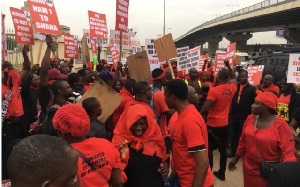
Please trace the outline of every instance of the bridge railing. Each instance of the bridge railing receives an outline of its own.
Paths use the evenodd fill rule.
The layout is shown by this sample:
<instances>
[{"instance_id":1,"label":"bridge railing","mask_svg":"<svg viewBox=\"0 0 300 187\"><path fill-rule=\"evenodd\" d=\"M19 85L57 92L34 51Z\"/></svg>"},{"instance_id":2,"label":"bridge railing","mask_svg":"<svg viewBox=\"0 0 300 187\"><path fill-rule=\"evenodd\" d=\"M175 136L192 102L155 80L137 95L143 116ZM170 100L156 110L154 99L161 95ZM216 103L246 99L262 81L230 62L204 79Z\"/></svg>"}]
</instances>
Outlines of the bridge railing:
<instances>
[{"instance_id":1,"label":"bridge railing","mask_svg":"<svg viewBox=\"0 0 300 187\"><path fill-rule=\"evenodd\" d=\"M265 0L261 2L251 6L243 8L238 10L224 15L216 18L212 20L206 22L194 28L187 33L192 33L202 27L204 27L213 23L221 21L237 16L253 12L258 10L267 8L281 4L289 2L295 1L297 0Z\"/></svg>"}]
</instances>

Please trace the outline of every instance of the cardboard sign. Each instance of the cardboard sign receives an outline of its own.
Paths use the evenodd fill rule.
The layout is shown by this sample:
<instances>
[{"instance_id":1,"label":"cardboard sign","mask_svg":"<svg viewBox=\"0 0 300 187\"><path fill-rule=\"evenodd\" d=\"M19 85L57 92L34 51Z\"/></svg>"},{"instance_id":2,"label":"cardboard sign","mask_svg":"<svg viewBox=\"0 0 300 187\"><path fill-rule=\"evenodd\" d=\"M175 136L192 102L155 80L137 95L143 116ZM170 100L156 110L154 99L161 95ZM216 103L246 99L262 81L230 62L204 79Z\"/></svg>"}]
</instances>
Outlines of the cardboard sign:
<instances>
[{"instance_id":1,"label":"cardboard sign","mask_svg":"<svg viewBox=\"0 0 300 187\"><path fill-rule=\"evenodd\" d=\"M290 54L289 61L288 70L287 83L295 83L299 84L300 82L300 54Z\"/></svg>"},{"instance_id":2,"label":"cardboard sign","mask_svg":"<svg viewBox=\"0 0 300 187\"><path fill-rule=\"evenodd\" d=\"M248 82L252 85L254 86L259 85L262 78L263 71L264 69L264 65L258 65L254 66L248 66L247 70L248 72Z\"/></svg>"},{"instance_id":3,"label":"cardboard sign","mask_svg":"<svg viewBox=\"0 0 300 187\"><path fill-rule=\"evenodd\" d=\"M78 39L77 37L72 35L64 34L64 56L65 58L69 58L78 59Z\"/></svg>"},{"instance_id":4,"label":"cardboard sign","mask_svg":"<svg viewBox=\"0 0 300 187\"><path fill-rule=\"evenodd\" d=\"M29 12L19 9L11 7L10 8L12 19L14 24L15 32L17 43L22 44L30 45L34 45L34 38L33 31L31 23L30 16Z\"/></svg>"},{"instance_id":5,"label":"cardboard sign","mask_svg":"<svg viewBox=\"0 0 300 187\"><path fill-rule=\"evenodd\" d=\"M128 14L129 0L116 0L116 19L115 30L118 31L123 32L127 32L128 30Z\"/></svg>"},{"instance_id":6,"label":"cardboard sign","mask_svg":"<svg viewBox=\"0 0 300 187\"><path fill-rule=\"evenodd\" d=\"M35 28L36 32L59 35L61 34L60 26L56 12L53 0L27 0L30 11Z\"/></svg>"},{"instance_id":7,"label":"cardboard sign","mask_svg":"<svg viewBox=\"0 0 300 187\"><path fill-rule=\"evenodd\" d=\"M189 49L189 46L185 46L187 47L177 48L177 55L178 53L177 62L177 67L178 71L181 71L186 69L187 55L188 57L187 53Z\"/></svg>"},{"instance_id":8,"label":"cardboard sign","mask_svg":"<svg viewBox=\"0 0 300 187\"><path fill-rule=\"evenodd\" d=\"M187 55L188 55L186 62L186 71L188 71L193 67L195 67L198 71L199 65L200 56L201 52L200 53L201 47L199 46L197 47L196 47L187 51Z\"/></svg>"},{"instance_id":9,"label":"cardboard sign","mask_svg":"<svg viewBox=\"0 0 300 187\"><path fill-rule=\"evenodd\" d=\"M91 37L102 38L108 38L108 33L106 21L106 15L104 14L97 13L89 10L88 12L89 18L90 31L90 35Z\"/></svg>"},{"instance_id":10,"label":"cardboard sign","mask_svg":"<svg viewBox=\"0 0 300 187\"><path fill-rule=\"evenodd\" d=\"M93 83L93 84L88 90L76 104L82 105L83 100L90 97L94 97L98 99L101 105L102 109L102 114L97 119L102 122L105 123L106 121L120 104L122 102L123 98L102 80L98 80Z\"/></svg>"},{"instance_id":11,"label":"cardboard sign","mask_svg":"<svg viewBox=\"0 0 300 187\"><path fill-rule=\"evenodd\" d=\"M115 70L117 69L117 63L120 61L119 50L116 45L110 45L110 49L112 58L112 60Z\"/></svg>"},{"instance_id":12,"label":"cardboard sign","mask_svg":"<svg viewBox=\"0 0 300 187\"><path fill-rule=\"evenodd\" d=\"M200 55L199 66L199 70L197 71L202 71L202 68L204 64L204 61L210 57L207 55Z\"/></svg>"},{"instance_id":13,"label":"cardboard sign","mask_svg":"<svg viewBox=\"0 0 300 187\"><path fill-rule=\"evenodd\" d=\"M110 31L110 45L115 44L119 49L120 47L120 33L119 31L111 30ZM131 50L132 48L131 42L131 38L129 33L122 33L122 49Z\"/></svg>"},{"instance_id":14,"label":"cardboard sign","mask_svg":"<svg viewBox=\"0 0 300 187\"><path fill-rule=\"evenodd\" d=\"M160 62L166 61L171 59L172 58L177 57L177 53L174 42L173 41L172 34L170 33L154 41L154 46L157 52L157 56L158 56Z\"/></svg>"},{"instance_id":15,"label":"cardboard sign","mask_svg":"<svg viewBox=\"0 0 300 187\"><path fill-rule=\"evenodd\" d=\"M91 45L92 55L97 55L97 49L96 42L95 38L91 37L90 40Z\"/></svg>"},{"instance_id":16,"label":"cardboard sign","mask_svg":"<svg viewBox=\"0 0 300 187\"><path fill-rule=\"evenodd\" d=\"M3 180L2 183L2 187L11 187L11 180L9 179L5 180Z\"/></svg>"},{"instance_id":17,"label":"cardboard sign","mask_svg":"<svg viewBox=\"0 0 300 187\"><path fill-rule=\"evenodd\" d=\"M7 57L7 47L6 42L5 27L5 16L6 15L2 14L2 23L1 28L2 26L1 32L2 38L1 47L2 45L1 50L2 56L0 57L2 57L1 61L4 62L5 58L6 55Z\"/></svg>"},{"instance_id":18,"label":"cardboard sign","mask_svg":"<svg viewBox=\"0 0 300 187\"><path fill-rule=\"evenodd\" d=\"M137 81L147 81L152 78L151 72L150 71L150 67L146 51L143 51L141 52L131 56L127 57L127 62L128 68L130 75L131 78L136 80Z\"/></svg>"}]
</instances>

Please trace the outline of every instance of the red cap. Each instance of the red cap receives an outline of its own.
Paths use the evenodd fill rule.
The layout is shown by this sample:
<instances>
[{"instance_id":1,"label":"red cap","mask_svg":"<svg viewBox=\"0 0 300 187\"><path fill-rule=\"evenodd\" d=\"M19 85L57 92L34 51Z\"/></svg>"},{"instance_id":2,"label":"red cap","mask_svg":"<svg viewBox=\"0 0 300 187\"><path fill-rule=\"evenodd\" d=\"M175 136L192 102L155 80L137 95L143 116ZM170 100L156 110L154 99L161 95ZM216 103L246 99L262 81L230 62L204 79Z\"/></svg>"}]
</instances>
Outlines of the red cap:
<instances>
[{"instance_id":1,"label":"red cap","mask_svg":"<svg viewBox=\"0 0 300 187\"><path fill-rule=\"evenodd\" d=\"M60 79L67 79L67 75L62 74L60 71L54 68L52 70L51 68L48 72L48 74L49 80Z\"/></svg>"}]
</instances>

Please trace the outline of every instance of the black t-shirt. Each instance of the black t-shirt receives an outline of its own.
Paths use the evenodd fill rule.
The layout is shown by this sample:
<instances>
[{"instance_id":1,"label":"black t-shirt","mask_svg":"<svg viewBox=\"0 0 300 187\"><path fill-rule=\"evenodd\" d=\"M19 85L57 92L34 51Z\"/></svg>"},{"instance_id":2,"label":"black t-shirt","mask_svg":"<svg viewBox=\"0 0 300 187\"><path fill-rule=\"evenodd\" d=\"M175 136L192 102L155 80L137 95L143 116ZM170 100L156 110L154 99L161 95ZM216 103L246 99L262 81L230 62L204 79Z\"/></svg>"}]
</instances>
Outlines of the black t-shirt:
<instances>
[{"instance_id":1,"label":"black t-shirt","mask_svg":"<svg viewBox=\"0 0 300 187\"><path fill-rule=\"evenodd\" d=\"M156 156L152 156L144 155L142 150L137 151L133 148L129 147L130 158L129 159L127 167L124 170L127 176L127 181L124 186L125 187L163 187L164 185L162 178L162 176L158 171L159 168L162 161L162 159Z\"/></svg>"},{"instance_id":2,"label":"black t-shirt","mask_svg":"<svg viewBox=\"0 0 300 187\"><path fill-rule=\"evenodd\" d=\"M278 164L273 170L268 180L268 184L267 187L296 187L300 186L300 180L299 182L300 174L300 163L299 161L297 162L286 162Z\"/></svg>"},{"instance_id":3,"label":"black t-shirt","mask_svg":"<svg viewBox=\"0 0 300 187\"><path fill-rule=\"evenodd\" d=\"M295 119L299 124L300 122L300 107L298 108L297 109L294 114L293 119Z\"/></svg>"},{"instance_id":4,"label":"black t-shirt","mask_svg":"<svg viewBox=\"0 0 300 187\"><path fill-rule=\"evenodd\" d=\"M106 131L105 126L102 122L96 119L97 118L90 117L90 130L87 135L86 137L88 138L93 137L99 138L103 138L107 139L107 135Z\"/></svg>"}]
</instances>

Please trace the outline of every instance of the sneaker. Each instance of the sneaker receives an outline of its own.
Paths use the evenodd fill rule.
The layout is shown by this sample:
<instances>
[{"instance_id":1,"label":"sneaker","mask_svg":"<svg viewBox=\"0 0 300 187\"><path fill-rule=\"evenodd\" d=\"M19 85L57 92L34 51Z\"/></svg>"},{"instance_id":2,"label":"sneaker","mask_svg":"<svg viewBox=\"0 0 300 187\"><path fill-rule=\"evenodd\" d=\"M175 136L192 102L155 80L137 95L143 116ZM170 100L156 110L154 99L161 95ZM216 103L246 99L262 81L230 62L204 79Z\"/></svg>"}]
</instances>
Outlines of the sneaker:
<instances>
[{"instance_id":1,"label":"sneaker","mask_svg":"<svg viewBox=\"0 0 300 187\"><path fill-rule=\"evenodd\" d=\"M213 173L219 180L224 181L225 181L225 174L219 173L221 172L214 171Z\"/></svg>"}]
</instances>

